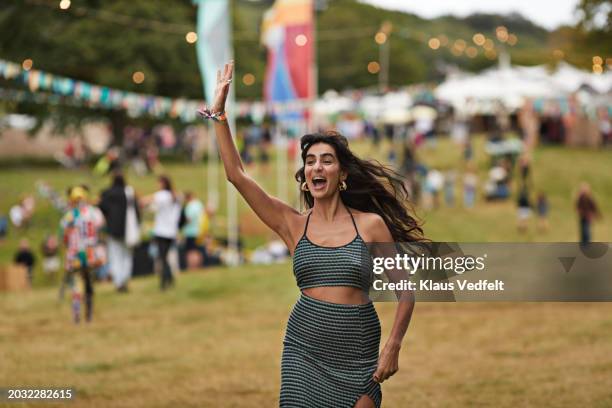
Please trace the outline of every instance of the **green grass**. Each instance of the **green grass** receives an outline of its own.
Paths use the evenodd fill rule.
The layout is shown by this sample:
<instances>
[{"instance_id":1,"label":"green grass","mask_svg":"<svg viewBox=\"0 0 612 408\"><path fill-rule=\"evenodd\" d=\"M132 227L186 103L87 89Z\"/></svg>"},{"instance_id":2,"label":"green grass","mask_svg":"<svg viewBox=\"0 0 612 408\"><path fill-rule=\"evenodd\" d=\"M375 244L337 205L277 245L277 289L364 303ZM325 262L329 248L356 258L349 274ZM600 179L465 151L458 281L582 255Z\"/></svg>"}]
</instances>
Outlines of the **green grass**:
<instances>
[{"instance_id":1,"label":"green grass","mask_svg":"<svg viewBox=\"0 0 612 408\"><path fill-rule=\"evenodd\" d=\"M440 207L436 210L427 211L417 208L417 215L422 220L426 235L433 240L464 242L561 242L576 241L578 237L578 224L574 208L574 196L580 181L589 181L603 214L612 214L612 154L610 150L569 149L564 147L541 147L534 153L533 176L535 191L543 190L547 193L551 208L549 217L550 227L547 232L538 232L533 224L527 233L518 233L516 226L516 207L514 198L504 203L487 203L480 199L474 209ZM26 194L35 194L35 182L43 180L62 193L70 185L87 183L96 195L110 183L107 178L93 176L89 170L75 171L26 165L0 169L0 213L6 214L11 206ZM37 250L45 234L56 232L60 214L44 200L37 198L37 208L30 227L24 230L13 229L4 243L0 243L0 265L10 262L21 237L27 237ZM207 169L204 164L166 164L163 171L171 175L178 190L193 190L200 198L206 198ZM246 247L252 249L275 237L254 215L243 199L239 197L240 224ZM430 166L442 169L461 168L461 150L449 140L442 140L435 149L423 148L419 153L420 159ZM273 161L268 170L254 166L247 170L272 194L277 194L276 171ZM214 232L221 237L225 235L226 182L223 173L223 168L219 168L219 214ZM128 173L128 179L140 195L150 194L157 188L156 177L152 175L141 177ZM485 182L489 160L484 150L484 138L477 138L475 145L475 160L481 184ZM603 220L594 224L594 239L600 241L612 241L612 218L604 216ZM375 153L366 142L353 143L353 148L360 156L382 159L387 146ZM296 183L293 177L294 167L290 162L287 177L289 202L299 208ZM40 285L48 284L41 272L40 264L35 273L35 284ZM150 228L152 217L149 213L146 218Z\"/></svg>"},{"instance_id":2,"label":"green grass","mask_svg":"<svg viewBox=\"0 0 612 408\"><path fill-rule=\"evenodd\" d=\"M289 263L262 267L249 265L232 268L217 268L179 275L176 289L160 294L155 276L133 280L130 294L118 295L107 282L96 286L94 324L78 326L71 324L69 302L57 300L57 287L36 289L29 292L0 295L0 386L75 387L77 394L73 407L265 407L277 405L280 377L279 371L284 329L292 305L298 295ZM383 385L384 407L565 406L612 406L610 339L612 335L612 306L604 303L418 303L401 353L399 373ZM475 209L444 208L432 211L418 210L428 236L434 240L467 241L575 241L578 232L572 198L579 181L590 181L604 216L612 212L612 162L609 151L545 147L535 151L534 184L548 193L551 205L549 232L538 234L533 228L524 236L516 231L514 202L491 204L479 201ZM12 165L1 169L0 212L5 212L22 194L33 193L36 180L45 180L61 192L67 185L86 182L97 192L109 182L86 172ZM20 237L29 237L37 248L44 233L56 231L59 215L46 202L40 200L30 229L15 231L0 246L0 264L9 262ZM204 165L170 164L165 167L180 190L192 189L204 197L206 176ZM444 141L434 150L423 150L420 154L427 164L445 169L459 164L460 152L451 142ZM252 213L241 200L240 209L247 246L252 248L273 236L253 220ZM383 342L393 323L395 304L381 303L376 305L383 325ZM612 221L608 215L594 229L596 240L611 241ZM140 194L153 192L156 184L153 176L139 178L129 175ZM476 159L481 180L485 179L487 159L480 139L476 145ZM269 192L275 192L273 167L269 176L257 169L250 170ZM221 178L220 221L216 233L223 234L225 183ZM357 143L354 150L367 157L369 146ZM37 271L37 286L52 284ZM290 173L286 175L290 186L295 186Z\"/></svg>"},{"instance_id":3,"label":"green grass","mask_svg":"<svg viewBox=\"0 0 612 408\"><path fill-rule=\"evenodd\" d=\"M271 266L220 268L180 275L175 290L160 294L157 279L150 277L132 281L131 294L116 294L108 283L97 286L94 323L78 326L71 324L69 302L58 302L56 289L40 289L32 292L0 296L0 362L0 383L4 386L75 387L77 397L71 407L164 407L172 405L191 407L276 407L280 382L279 370L284 329L291 306L298 294L288 263ZM612 356L609 352L612 329L612 304L499 303L418 303L401 353L399 373L383 385L384 407L493 406L507 407L524 406L610 406L609 380L612 375ZM379 302L376 306L383 326L383 342L392 326L395 304Z\"/></svg>"}]
</instances>

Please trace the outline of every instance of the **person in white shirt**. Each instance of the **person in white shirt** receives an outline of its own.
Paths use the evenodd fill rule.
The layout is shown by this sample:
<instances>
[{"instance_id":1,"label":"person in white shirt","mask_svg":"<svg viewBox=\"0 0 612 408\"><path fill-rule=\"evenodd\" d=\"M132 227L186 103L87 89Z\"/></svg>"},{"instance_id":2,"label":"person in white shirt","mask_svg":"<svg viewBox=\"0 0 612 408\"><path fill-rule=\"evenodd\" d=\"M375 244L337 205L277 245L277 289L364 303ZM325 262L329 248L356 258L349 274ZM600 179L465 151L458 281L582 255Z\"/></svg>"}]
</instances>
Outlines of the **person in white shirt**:
<instances>
[{"instance_id":1,"label":"person in white shirt","mask_svg":"<svg viewBox=\"0 0 612 408\"><path fill-rule=\"evenodd\" d=\"M161 261L162 267L160 285L162 291L173 285L174 281L168 258L168 253L171 247L174 243L178 234L178 226L181 210L181 204L172 187L172 183L169 177L163 175L158 178L160 189L152 195L142 200L147 204L150 205L155 214L153 233L157 250L158 259Z\"/></svg>"}]
</instances>

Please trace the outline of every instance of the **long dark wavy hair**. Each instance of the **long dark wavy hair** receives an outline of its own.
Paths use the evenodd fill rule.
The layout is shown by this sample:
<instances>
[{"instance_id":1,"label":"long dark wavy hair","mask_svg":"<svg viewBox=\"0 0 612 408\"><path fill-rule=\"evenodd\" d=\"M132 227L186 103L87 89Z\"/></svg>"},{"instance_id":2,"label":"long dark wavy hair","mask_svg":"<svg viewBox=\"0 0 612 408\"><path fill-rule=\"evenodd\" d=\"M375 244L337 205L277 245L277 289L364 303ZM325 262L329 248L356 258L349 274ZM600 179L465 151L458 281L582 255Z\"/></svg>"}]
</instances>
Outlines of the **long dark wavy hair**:
<instances>
[{"instance_id":1,"label":"long dark wavy hair","mask_svg":"<svg viewBox=\"0 0 612 408\"><path fill-rule=\"evenodd\" d=\"M354 155L349 148L347 139L339 133L332 131L322 133L308 134L301 137L301 154L303 165L295 174L295 179L301 184L306 181L304 167L306 156L310 147L317 143L325 143L333 147L340 164L341 169L347 173L346 183L348 188L344 191L340 191L340 198L346 206L365 212L372 212L381 216L389 229L395 242L409 242L425 240L423 231L419 222L411 214L414 210L409 200L409 194L404 185L402 176L392 169L374 160L363 160ZM311 208L314 204L314 199L309 191L301 191L301 197L306 208Z\"/></svg>"}]
</instances>

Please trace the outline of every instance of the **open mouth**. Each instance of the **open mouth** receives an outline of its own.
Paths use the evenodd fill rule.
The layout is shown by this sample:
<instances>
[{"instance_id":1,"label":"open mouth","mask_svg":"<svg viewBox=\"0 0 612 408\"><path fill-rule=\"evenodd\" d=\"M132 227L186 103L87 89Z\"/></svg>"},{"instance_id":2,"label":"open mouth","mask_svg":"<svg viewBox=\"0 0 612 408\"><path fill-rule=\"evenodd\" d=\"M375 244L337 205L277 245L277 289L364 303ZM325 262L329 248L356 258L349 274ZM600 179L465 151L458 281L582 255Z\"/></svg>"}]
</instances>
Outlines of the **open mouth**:
<instances>
[{"instance_id":1,"label":"open mouth","mask_svg":"<svg viewBox=\"0 0 612 408\"><path fill-rule=\"evenodd\" d=\"M314 190L321 190L325 188L327 184L327 182L326 178L318 176L314 177L313 177L312 181Z\"/></svg>"}]
</instances>

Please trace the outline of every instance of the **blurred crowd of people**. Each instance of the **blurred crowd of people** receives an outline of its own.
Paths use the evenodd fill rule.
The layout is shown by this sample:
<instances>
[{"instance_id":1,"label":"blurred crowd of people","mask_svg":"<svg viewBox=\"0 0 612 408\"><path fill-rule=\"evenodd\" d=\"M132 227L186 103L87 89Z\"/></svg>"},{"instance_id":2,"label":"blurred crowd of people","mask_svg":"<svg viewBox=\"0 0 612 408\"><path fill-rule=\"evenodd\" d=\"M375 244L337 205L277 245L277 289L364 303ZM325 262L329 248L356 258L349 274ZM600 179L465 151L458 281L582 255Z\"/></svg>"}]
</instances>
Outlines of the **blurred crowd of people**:
<instances>
[{"instance_id":1,"label":"blurred crowd of people","mask_svg":"<svg viewBox=\"0 0 612 408\"><path fill-rule=\"evenodd\" d=\"M221 264L223 248L212 236L209 228L216 209L211 206L205 206L191 190L180 194L174 189L171 179L164 175L158 177L159 189L151 194L139 197L133 187L129 185L120 171L114 171L110 186L102 191L98 198L94 197L86 185L71 186L67 190L65 199L46 183L42 182L37 183L38 194L62 214L59 224L59 234L50 233L44 237L39 252L33 249L28 239L22 239L14 258L14 263L25 266L30 284L33 279L33 271L39 255L42 257L42 269L46 275L56 275L63 270L59 295L62 300L67 287L71 289L73 317L76 323L80 322L83 308L85 321L90 321L93 315L93 281L98 280L111 280L117 291L121 293L128 292L131 275L153 273L157 268L160 279L160 289L165 290L173 286L178 271ZM28 228L28 223L34 210L34 197L28 196L14 206L20 210L19 216L15 215L18 210L13 210L9 220L14 228ZM154 219L151 230L143 228L143 212L149 212ZM134 262L139 253L144 251L151 262ZM4 236L8 230L8 224L4 229Z\"/></svg>"},{"instance_id":2,"label":"blurred crowd of people","mask_svg":"<svg viewBox=\"0 0 612 408\"><path fill-rule=\"evenodd\" d=\"M171 125L161 124L150 128L145 128L134 126L126 126L122 133L121 142L108 148L105 153L98 157L93 168L94 174L101 175L109 174L119 168L118 163L129 165L137 175L156 174L160 165L159 155L168 155L181 157L193 162L199 160L202 156L201 136L197 126L187 126L178 133ZM98 156L94 150L83 138L74 136L67 139L62 150L54 155L55 159L66 168L77 169L84 167ZM110 130L107 136L112 137Z\"/></svg>"},{"instance_id":3,"label":"blurred crowd of people","mask_svg":"<svg viewBox=\"0 0 612 408\"><path fill-rule=\"evenodd\" d=\"M512 113L506 110L502 104L498 104L493 114L481 117L472 117L456 112L435 116L427 113L427 104L421 111L422 115L413 115L410 119L399 123L376 125L364 119L359 126L351 125L350 129L358 129L355 137L364 137L370 140L374 149L378 151L382 137L388 139L390 143L387 159L405 179L405 185L415 204L426 210L434 210L443 206L471 209L480 201L487 203L515 201L517 217L517 228L520 233L528 232L534 213L537 219L534 227L538 232L545 233L549 227L550 204L546 184L536 185L534 175L539 170L533 154L537 144L564 142L576 144L586 131L582 126L585 120L571 97L569 108L563 115L561 109L554 110L555 105L535 107L533 101L527 100L522 110ZM588 185L582 182L574 204L577 216L580 242L591 242L591 222L602 216ZM444 167L429 166L418 158L436 148L436 136L447 131L461 153L461 160L449 160L458 164ZM610 119L604 110L598 109L600 140L605 144L611 142ZM474 158L473 134L484 132L487 136L485 146L486 157ZM551 136L552 129L547 123L557 112L563 138ZM360 120L352 116L350 121ZM486 177L478 177L484 172Z\"/></svg>"},{"instance_id":4,"label":"blurred crowd of people","mask_svg":"<svg viewBox=\"0 0 612 408\"><path fill-rule=\"evenodd\" d=\"M37 193L62 215L59 234L47 233L36 252L26 238L21 240L13 261L26 267L28 279L32 281L38 253L42 258L42 271L51 275L64 270L60 291L62 297L66 287L72 288L74 319L78 323L83 303L86 322L92 318L93 280L110 279L119 293L129 292L130 277L156 270L160 277L160 290L167 290L174 285L177 271L223 263L224 239L215 240L210 231L215 208L202 202L192 191L178 192L168 176L158 176L158 190L142 196L127 182L121 170L129 166L135 174L160 173L159 151L177 149L177 139L169 126L160 126L148 133L138 128L125 128L123 145L109 148L99 159L92 170L96 176L111 176L111 185L94 198L86 186L71 186L64 195L43 181L36 184ZM536 185L534 175L539 170L533 152L538 143L566 140L581 132L579 115L568 113L556 119L553 108L543 110L527 100L523 109L510 115L501 105L494 114L479 118L464 116L458 112L442 115L438 106L424 105L413 110L410 120L376 123L354 114L341 115L330 125L342 130L350 139L363 138L370 140L370 154L384 155L405 179L405 186L415 204L430 212L442 207L462 207L468 210L498 202L515 202L518 232L529 232L533 216L537 215L536 230L543 233L548 230L551 207L545 185ZM278 130L270 121L243 120L237 134L237 142L243 162L248 165L258 162L266 174ZM592 222L602 216L589 184L582 182L574 202L580 243L592 241ZM0 241L10 228L28 229L35 211L36 199L29 194L21 197L0 220ZM451 159L457 165L443 167L429 166L419 159L437 146L438 133L448 132L457 147L459 160ZM252 252L250 260L255 263L277 262L287 258L287 250L280 241L272 241ZM67 167L80 167L86 160L86 151L77 139L69 139L59 160ZM191 161L195 159L196 131L186 129L181 138ZM607 112L600 111L598 126L604 143L610 142L611 128ZM485 145L486 156L475 157L473 135L484 131L488 135ZM148 212L153 220L151 228L143 228L143 217ZM383 140L387 140L388 152L380 152ZM298 154L288 144L290 156Z\"/></svg>"}]
</instances>

